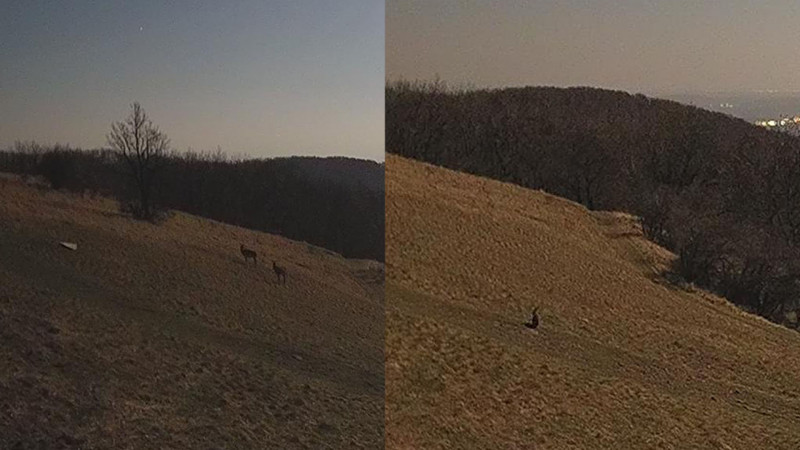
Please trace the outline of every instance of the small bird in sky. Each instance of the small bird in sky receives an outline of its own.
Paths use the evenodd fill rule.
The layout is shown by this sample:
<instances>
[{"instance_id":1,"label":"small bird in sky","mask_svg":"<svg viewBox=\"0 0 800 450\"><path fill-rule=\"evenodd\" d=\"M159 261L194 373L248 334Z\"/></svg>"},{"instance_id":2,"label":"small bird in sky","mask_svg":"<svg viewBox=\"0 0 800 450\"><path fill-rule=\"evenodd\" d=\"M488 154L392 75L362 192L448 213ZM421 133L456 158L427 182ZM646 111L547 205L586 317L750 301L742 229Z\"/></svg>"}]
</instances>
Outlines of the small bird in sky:
<instances>
[{"instance_id":1,"label":"small bird in sky","mask_svg":"<svg viewBox=\"0 0 800 450\"><path fill-rule=\"evenodd\" d=\"M140 32L143 31L143 27L141 25L139 29Z\"/></svg>"}]
</instances>

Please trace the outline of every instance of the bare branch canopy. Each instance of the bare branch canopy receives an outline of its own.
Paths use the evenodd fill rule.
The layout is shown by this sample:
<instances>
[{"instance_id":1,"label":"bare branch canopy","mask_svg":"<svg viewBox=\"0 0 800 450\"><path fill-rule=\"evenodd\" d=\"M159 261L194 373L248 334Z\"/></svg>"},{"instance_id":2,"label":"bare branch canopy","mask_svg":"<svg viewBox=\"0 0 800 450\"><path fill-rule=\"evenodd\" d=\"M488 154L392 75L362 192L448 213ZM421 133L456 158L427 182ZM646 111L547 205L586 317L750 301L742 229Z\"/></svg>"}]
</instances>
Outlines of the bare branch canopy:
<instances>
[{"instance_id":1,"label":"bare branch canopy","mask_svg":"<svg viewBox=\"0 0 800 450\"><path fill-rule=\"evenodd\" d=\"M132 104L132 111L128 118L124 121L113 123L111 132L107 136L108 143L124 162L135 184L138 193L139 201L137 215L150 220L154 215L153 194L157 169L161 158L168 152L170 143L165 133L161 132L148 118L145 111L138 102Z\"/></svg>"}]
</instances>

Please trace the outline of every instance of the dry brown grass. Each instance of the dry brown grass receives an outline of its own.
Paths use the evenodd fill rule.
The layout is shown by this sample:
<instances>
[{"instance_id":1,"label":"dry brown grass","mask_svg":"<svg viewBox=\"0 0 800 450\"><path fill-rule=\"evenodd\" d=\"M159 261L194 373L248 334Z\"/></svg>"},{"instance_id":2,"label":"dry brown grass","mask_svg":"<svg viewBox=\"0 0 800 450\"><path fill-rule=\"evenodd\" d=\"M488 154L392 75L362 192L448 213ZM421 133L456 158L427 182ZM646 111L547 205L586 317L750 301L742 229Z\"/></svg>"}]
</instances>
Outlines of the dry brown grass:
<instances>
[{"instance_id":1,"label":"dry brown grass","mask_svg":"<svg viewBox=\"0 0 800 450\"><path fill-rule=\"evenodd\" d=\"M674 256L643 239L633 217L616 213L593 213L564 199L387 155L386 448L665 449L800 449L800 334L743 312L711 294L672 287L656 275ZM533 305L540 305L541 325L535 332L521 326Z\"/></svg>"},{"instance_id":2,"label":"dry brown grass","mask_svg":"<svg viewBox=\"0 0 800 450\"><path fill-rule=\"evenodd\" d=\"M8 176L0 189L0 399L0 448L56 448L60 445L101 448L376 448L383 444L383 372L384 312L382 266L377 262L351 261L299 242L177 213L158 227L117 215L114 202L34 189ZM273 259L288 269L287 286L277 285L271 265ZM244 261L239 251L239 242L259 252L258 267ZM77 252L60 247L59 241L77 242Z\"/></svg>"}]
</instances>

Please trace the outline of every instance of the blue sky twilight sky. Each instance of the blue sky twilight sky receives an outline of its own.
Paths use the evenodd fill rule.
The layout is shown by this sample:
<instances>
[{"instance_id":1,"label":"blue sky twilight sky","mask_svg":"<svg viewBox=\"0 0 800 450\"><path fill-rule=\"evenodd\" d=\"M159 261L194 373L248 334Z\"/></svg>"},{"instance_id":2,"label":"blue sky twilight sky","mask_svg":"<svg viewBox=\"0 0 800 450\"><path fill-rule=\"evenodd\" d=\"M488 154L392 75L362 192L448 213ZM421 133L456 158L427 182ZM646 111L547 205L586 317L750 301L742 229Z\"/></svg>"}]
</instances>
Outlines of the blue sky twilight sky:
<instances>
[{"instance_id":1,"label":"blue sky twilight sky","mask_svg":"<svg viewBox=\"0 0 800 450\"><path fill-rule=\"evenodd\" d=\"M384 144L384 4L383 0L163 1L77 1L10 0L0 5L0 148L20 139L90 148L103 146L112 121L125 119L134 100L140 102L154 122L169 135L176 149L215 150L218 146L230 154L245 153L255 157L302 155L342 155L383 161Z\"/></svg>"}]
</instances>

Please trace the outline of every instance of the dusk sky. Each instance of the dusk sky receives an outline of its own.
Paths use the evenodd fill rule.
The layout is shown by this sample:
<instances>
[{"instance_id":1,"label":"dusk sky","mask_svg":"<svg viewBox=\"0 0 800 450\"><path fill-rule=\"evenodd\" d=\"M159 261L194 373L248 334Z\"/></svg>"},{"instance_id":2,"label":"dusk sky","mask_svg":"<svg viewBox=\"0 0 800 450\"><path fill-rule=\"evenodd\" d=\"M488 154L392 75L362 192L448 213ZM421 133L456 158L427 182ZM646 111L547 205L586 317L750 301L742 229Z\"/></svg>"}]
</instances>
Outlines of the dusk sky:
<instances>
[{"instance_id":1,"label":"dusk sky","mask_svg":"<svg viewBox=\"0 0 800 450\"><path fill-rule=\"evenodd\" d=\"M215 150L219 145L226 153L265 157L293 155L342 155L383 161L384 146L384 37L385 9L383 0L187 1L24 1L4 1L0 7L0 149L18 140L69 144L74 147L93 148L104 146L112 122L126 118L132 102L139 101L155 124L167 133L177 150Z\"/></svg>"},{"instance_id":2,"label":"dusk sky","mask_svg":"<svg viewBox=\"0 0 800 450\"><path fill-rule=\"evenodd\" d=\"M568 0L547 2L515 0L386 0L387 79L432 79L437 75L446 82L456 84L470 83L477 87L536 85L569 86L591 86L645 93L728 92L767 90L800 91L800 61L797 57L794 43L800 31L800 3L793 1L722 1Z\"/></svg>"}]
</instances>

